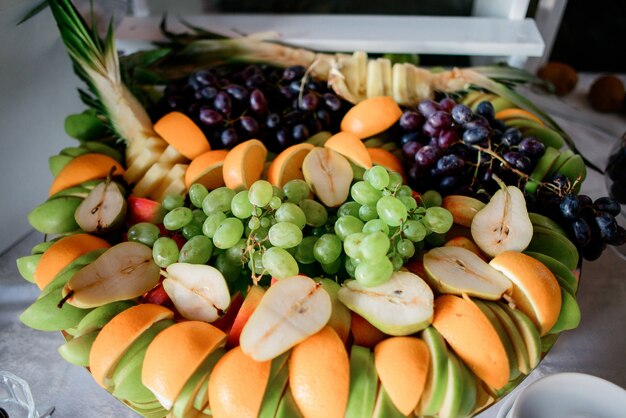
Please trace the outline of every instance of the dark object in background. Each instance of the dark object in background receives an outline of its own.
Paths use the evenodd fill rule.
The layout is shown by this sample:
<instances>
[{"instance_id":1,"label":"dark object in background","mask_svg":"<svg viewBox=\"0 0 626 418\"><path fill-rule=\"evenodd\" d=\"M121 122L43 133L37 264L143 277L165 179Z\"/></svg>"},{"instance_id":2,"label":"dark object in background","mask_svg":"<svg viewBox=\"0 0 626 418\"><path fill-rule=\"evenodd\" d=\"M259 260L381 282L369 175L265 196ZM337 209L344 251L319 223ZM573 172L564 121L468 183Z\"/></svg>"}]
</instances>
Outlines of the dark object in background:
<instances>
[{"instance_id":1,"label":"dark object in background","mask_svg":"<svg viewBox=\"0 0 626 418\"><path fill-rule=\"evenodd\" d=\"M571 92L575 87L578 81L578 76L576 70L572 67L564 63L556 62L549 62L538 70L537 75L542 79L548 81L553 85L555 89L554 93L559 96L563 96Z\"/></svg>"},{"instance_id":2,"label":"dark object in background","mask_svg":"<svg viewBox=\"0 0 626 418\"><path fill-rule=\"evenodd\" d=\"M624 102L626 92L625 91L624 85L618 77L611 75L607 75L597 78L591 86L587 96L589 102L594 109L601 112L611 112L620 110Z\"/></svg>"}]
</instances>

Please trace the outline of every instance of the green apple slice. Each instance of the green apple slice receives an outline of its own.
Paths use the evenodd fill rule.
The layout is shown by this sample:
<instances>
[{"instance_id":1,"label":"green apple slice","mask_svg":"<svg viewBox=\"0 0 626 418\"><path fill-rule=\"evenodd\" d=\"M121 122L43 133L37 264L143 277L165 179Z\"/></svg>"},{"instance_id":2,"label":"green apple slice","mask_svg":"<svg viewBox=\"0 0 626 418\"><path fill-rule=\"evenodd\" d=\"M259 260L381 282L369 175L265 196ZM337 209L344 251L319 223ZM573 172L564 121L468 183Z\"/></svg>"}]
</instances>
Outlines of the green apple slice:
<instances>
[{"instance_id":1,"label":"green apple slice","mask_svg":"<svg viewBox=\"0 0 626 418\"><path fill-rule=\"evenodd\" d=\"M466 388L465 376L461 368L460 361L452 351L448 351L447 376L445 394L441 407L438 413L439 418L458 418L458 413L463 403L464 397L463 393Z\"/></svg>"},{"instance_id":2,"label":"green apple slice","mask_svg":"<svg viewBox=\"0 0 626 418\"><path fill-rule=\"evenodd\" d=\"M80 256L67 265L64 269L59 272L55 277L42 291L40 296L43 296L56 289L62 288L71 278L75 274L87 265L93 262L105 252L108 248L101 248L89 252Z\"/></svg>"},{"instance_id":3,"label":"green apple slice","mask_svg":"<svg viewBox=\"0 0 626 418\"><path fill-rule=\"evenodd\" d=\"M202 388L204 382L209 380L209 376L215 365L226 352L225 348L218 348L208 356L198 368L190 377L181 390L172 407L172 412L175 418L185 418L191 413L194 408L194 401Z\"/></svg>"},{"instance_id":4,"label":"green apple slice","mask_svg":"<svg viewBox=\"0 0 626 418\"><path fill-rule=\"evenodd\" d=\"M208 392L209 378L203 380L197 393L193 401L193 409L197 411L203 411L206 409L210 409L209 403Z\"/></svg>"},{"instance_id":5,"label":"green apple slice","mask_svg":"<svg viewBox=\"0 0 626 418\"><path fill-rule=\"evenodd\" d=\"M551 334L556 334L566 330L574 329L579 325L581 318L581 312L576 298L568 291L562 287L561 292L562 304L560 313L556 323L549 332Z\"/></svg>"},{"instance_id":6,"label":"green apple slice","mask_svg":"<svg viewBox=\"0 0 626 418\"><path fill-rule=\"evenodd\" d=\"M79 322L77 326L66 330L69 334L75 337L75 338L101 329L116 315L129 308L137 304L133 301L118 301L95 308L91 311Z\"/></svg>"},{"instance_id":7,"label":"green apple slice","mask_svg":"<svg viewBox=\"0 0 626 418\"><path fill-rule=\"evenodd\" d=\"M379 387L375 405L373 413L371 418L406 418L396 407L391 400L381 383Z\"/></svg>"},{"instance_id":8,"label":"green apple slice","mask_svg":"<svg viewBox=\"0 0 626 418\"><path fill-rule=\"evenodd\" d=\"M477 378L461 360L459 360L459 364L463 377L464 386L462 402L459 407L458 414L459 417L470 417L477 400L477 389L476 382Z\"/></svg>"},{"instance_id":9,"label":"green apple slice","mask_svg":"<svg viewBox=\"0 0 626 418\"><path fill-rule=\"evenodd\" d=\"M34 273L37 266L43 254L32 254L34 255L29 255L18 258L16 262L19 274L26 280L32 283L35 283Z\"/></svg>"},{"instance_id":10,"label":"green apple slice","mask_svg":"<svg viewBox=\"0 0 626 418\"><path fill-rule=\"evenodd\" d=\"M419 416L426 416L435 415L440 409L446 392L448 371L447 373L448 351L445 342L442 336L438 333L434 327L430 326L422 331L422 338L428 346L430 353L430 364L426 384L417 408L415 414Z\"/></svg>"},{"instance_id":11,"label":"green apple slice","mask_svg":"<svg viewBox=\"0 0 626 418\"><path fill-rule=\"evenodd\" d=\"M32 247L31 251L31 255L42 254L56 242L60 237L56 238L41 242Z\"/></svg>"},{"instance_id":12,"label":"green apple slice","mask_svg":"<svg viewBox=\"0 0 626 418\"><path fill-rule=\"evenodd\" d=\"M281 399L276 412L275 418L302 418L303 416L298 408L294 398L289 387L287 387Z\"/></svg>"},{"instance_id":13,"label":"green apple slice","mask_svg":"<svg viewBox=\"0 0 626 418\"><path fill-rule=\"evenodd\" d=\"M60 309L57 304L62 300L61 287L57 288L44 295L43 292L19 317L20 321L32 328L43 331L59 331L76 326L91 309L81 309L65 303Z\"/></svg>"},{"instance_id":14,"label":"green apple slice","mask_svg":"<svg viewBox=\"0 0 626 418\"><path fill-rule=\"evenodd\" d=\"M552 230L564 236L567 236L567 234L560 225L553 220L543 215L537 213L529 212L529 217L533 226L539 226L547 228Z\"/></svg>"},{"instance_id":15,"label":"green apple slice","mask_svg":"<svg viewBox=\"0 0 626 418\"><path fill-rule=\"evenodd\" d=\"M504 328L512 343L516 355L518 368L520 372L526 375L530 372L529 355L524 340L514 322L498 304L494 303L484 303L496 316Z\"/></svg>"},{"instance_id":16,"label":"green apple slice","mask_svg":"<svg viewBox=\"0 0 626 418\"><path fill-rule=\"evenodd\" d=\"M95 339L99 333L99 329L76 337L68 341L59 347L58 351L62 358L72 364L84 367L89 367L89 356L91 348Z\"/></svg>"},{"instance_id":17,"label":"green apple slice","mask_svg":"<svg viewBox=\"0 0 626 418\"><path fill-rule=\"evenodd\" d=\"M538 330L529 317L519 310L511 308L508 304L500 302L498 304L511 319L520 333L526 346L529 360L529 366L530 370L536 367L541 359L542 348L541 345L541 339Z\"/></svg>"},{"instance_id":18,"label":"green apple slice","mask_svg":"<svg viewBox=\"0 0 626 418\"><path fill-rule=\"evenodd\" d=\"M377 373L375 368L373 355L371 351L367 348L356 345L353 345L351 350L350 359L350 391L345 416L347 418L358 418L371 416L375 404L378 379Z\"/></svg>"},{"instance_id":19,"label":"green apple slice","mask_svg":"<svg viewBox=\"0 0 626 418\"><path fill-rule=\"evenodd\" d=\"M259 413L259 418L274 418L281 399L288 383L289 372L288 365L288 359L291 352L289 351L272 360L271 369L262 404Z\"/></svg>"},{"instance_id":20,"label":"green apple slice","mask_svg":"<svg viewBox=\"0 0 626 418\"><path fill-rule=\"evenodd\" d=\"M572 272L560 261L554 258L544 254L530 251L525 251L524 253L534 258L544 264L555 276L561 286L572 294L576 294L578 287L578 281Z\"/></svg>"},{"instance_id":21,"label":"green apple slice","mask_svg":"<svg viewBox=\"0 0 626 418\"><path fill-rule=\"evenodd\" d=\"M577 248L568 238L553 230L540 226L534 226L532 239L526 249L527 251L542 253L558 260L564 264L569 270L573 270L578 266L579 258L579 254Z\"/></svg>"},{"instance_id":22,"label":"green apple slice","mask_svg":"<svg viewBox=\"0 0 626 418\"><path fill-rule=\"evenodd\" d=\"M433 292L423 279L409 271L395 271L387 282L378 286L368 287L362 286L357 280L346 280L338 295L340 301L350 309L364 318L381 331L389 335L400 336L413 334L425 328L432 322L433 312Z\"/></svg>"}]
</instances>

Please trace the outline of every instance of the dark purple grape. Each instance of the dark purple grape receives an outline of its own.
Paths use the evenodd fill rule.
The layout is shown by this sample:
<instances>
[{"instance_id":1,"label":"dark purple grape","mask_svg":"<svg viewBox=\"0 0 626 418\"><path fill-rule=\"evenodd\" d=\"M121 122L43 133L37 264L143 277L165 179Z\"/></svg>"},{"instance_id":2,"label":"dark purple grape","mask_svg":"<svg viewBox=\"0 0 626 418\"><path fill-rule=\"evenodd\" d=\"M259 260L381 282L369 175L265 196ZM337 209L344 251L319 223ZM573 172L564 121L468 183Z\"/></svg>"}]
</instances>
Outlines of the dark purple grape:
<instances>
[{"instance_id":1,"label":"dark purple grape","mask_svg":"<svg viewBox=\"0 0 626 418\"><path fill-rule=\"evenodd\" d=\"M336 112L340 110L342 104L340 99L335 94L331 93L325 93L322 97L324 101L325 106L330 110L333 112Z\"/></svg>"},{"instance_id":2,"label":"dark purple grape","mask_svg":"<svg viewBox=\"0 0 626 418\"><path fill-rule=\"evenodd\" d=\"M572 221L579 217L580 209L580 203L576 195L568 194L563 197L560 203L560 210L562 215L564 219Z\"/></svg>"},{"instance_id":3,"label":"dark purple grape","mask_svg":"<svg viewBox=\"0 0 626 418\"><path fill-rule=\"evenodd\" d=\"M580 207L582 209L593 206L593 202L591 198L589 196L581 194L580 194L577 196L579 201Z\"/></svg>"},{"instance_id":4,"label":"dark purple grape","mask_svg":"<svg viewBox=\"0 0 626 418\"><path fill-rule=\"evenodd\" d=\"M452 111L452 110L457 104L452 98L446 97L439 101L439 104L441 108L441 109L449 113Z\"/></svg>"},{"instance_id":5,"label":"dark purple grape","mask_svg":"<svg viewBox=\"0 0 626 418\"><path fill-rule=\"evenodd\" d=\"M218 91L215 87L211 86L203 86L198 92L201 96L201 97L205 99L210 100L215 98L218 92Z\"/></svg>"},{"instance_id":6,"label":"dark purple grape","mask_svg":"<svg viewBox=\"0 0 626 418\"><path fill-rule=\"evenodd\" d=\"M427 121L430 125L439 130L450 128L452 125L452 118L448 112L442 111L436 111L428 117Z\"/></svg>"},{"instance_id":7,"label":"dark purple grape","mask_svg":"<svg viewBox=\"0 0 626 418\"><path fill-rule=\"evenodd\" d=\"M415 160L416 164L422 167L428 167L432 166L436 163L439 152L439 150L437 147L430 145L426 145L418 150L415 155Z\"/></svg>"},{"instance_id":8,"label":"dark purple grape","mask_svg":"<svg viewBox=\"0 0 626 418\"><path fill-rule=\"evenodd\" d=\"M423 123L423 117L418 112L410 110L406 110L402 115L399 121L399 124L401 128L407 131L414 131L418 130Z\"/></svg>"},{"instance_id":9,"label":"dark purple grape","mask_svg":"<svg viewBox=\"0 0 626 418\"><path fill-rule=\"evenodd\" d=\"M309 130L306 125L302 124L298 124L293 127L292 132L292 136L295 141L300 142L304 141L305 140L309 137Z\"/></svg>"},{"instance_id":10,"label":"dark purple grape","mask_svg":"<svg viewBox=\"0 0 626 418\"><path fill-rule=\"evenodd\" d=\"M541 141L534 137L527 137L520 142L518 146L519 151L530 157L534 159L542 156L545 152L545 145Z\"/></svg>"},{"instance_id":11,"label":"dark purple grape","mask_svg":"<svg viewBox=\"0 0 626 418\"><path fill-rule=\"evenodd\" d=\"M223 116L221 113L214 110L207 106L204 106L200 108L198 117L200 121L204 124L208 126L215 126L222 123L224 120Z\"/></svg>"},{"instance_id":12,"label":"dark purple grape","mask_svg":"<svg viewBox=\"0 0 626 418\"><path fill-rule=\"evenodd\" d=\"M233 128L228 128L223 131L222 132L220 136L220 140L223 146L227 148L231 148L236 145L239 141L239 137L235 129Z\"/></svg>"},{"instance_id":13,"label":"dark purple grape","mask_svg":"<svg viewBox=\"0 0 626 418\"><path fill-rule=\"evenodd\" d=\"M418 141L420 138L420 133L416 131L412 132L407 132L402 135L400 139L400 144L404 145L405 144L409 142Z\"/></svg>"},{"instance_id":14,"label":"dark purple grape","mask_svg":"<svg viewBox=\"0 0 626 418\"><path fill-rule=\"evenodd\" d=\"M503 133L501 137L501 144L509 148L518 144L519 144L522 139L522 135L520 130L516 128L507 128Z\"/></svg>"},{"instance_id":15,"label":"dark purple grape","mask_svg":"<svg viewBox=\"0 0 626 418\"><path fill-rule=\"evenodd\" d=\"M267 116L266 123L267 127L271 129L278 127L281 121L281 120L280 116L276 113L271 113Z\"/></svg>"},{"instance_id":16,"label":"dark purple grape","mask_svg":"<svg viewBox=\"0 0 626 418\"><path fill-rule=\"evenodd\" d=\"M606 243L610 245L617 246L624 245L626 242L626 230L622 227L618 225L617 230L617 232L613 240L607 240Z\"/></svg>"},{"instance_id":17,"label":"dark purple grape","mask_svg":"<svg viewBox=\"0 0 626 418\"><path fill-rule=\"evenodd\" d=\"M617 232L617 226L618 226L614 217L608 213L602 212L596 212L595 221L598 226L603 240L606 241L610 241L614 239Z\"/></svg>"},{"instance_id":18,"label":"dark purple grape","mask_svg":"<svg viewBox=\"0 0 626 418\"><path fill-rule=\"evenodd\" d=\"M593 206L596 210L608 213L613 216L619 215L621 211L620 205L618 201L612 198L608 197L601 197L596 200L593 204Z\"/></svg>"},{"instance_id":19,"label":"dark purple grape","mask_svg":"<svg viewBox=\"0 0 626 418\"><path fill-rule=\"evenodd\" d=\"M449 192L450 191L459 185L460 181L459 177L455 175L447 175L442 178L439 182L439 189L445 192Z\"/></svg>"},{"instance_id":20,"label":"dark purple grape","mask_svg":"<svg viewBox=\"0 0 626 418\"><path fill-rule=\"evenodd\" d=\"M218 85L218 80L213 74L205 70L201 70L194 73L191 78L196 81L200 85L207 86L205 85L210 85L214 86Z\"/></svg>"},{"instance_id":21,"label":"dark purple grape","mask_svg":"<svg viewBox=\"0 0 626 418\"><path fill-rule=\"evenodd\" d=\"M297 96L296 95L289 87L290 86L280 86L279 89L280 94L285 98L290 100Z\"/></svg>"},{"instance_id":22,"label":"dark purple grape","mask_svg":"<svg viewBox=\"0 0 626 418\"><path fill-rule=\"evenodd\" d=\"M240 85L236 84L230 84L225 87L226 92L236 100L240 101L244 101L248 100L249 94L248 90L244 87Z\"/></svg>"},{"instance_id":23,"label":"dark purple grape","mask_svg":"<svg viewBox=\"0 0 626 418\"><path fill-rule=\"evenodd\" d=\"M436 102L432 100L424 100L418 104L418 111L426 118L427 118L433 113L437 111L441 110L441 106Z\"/></svg>"},{"instance_id":24,"label":"dark purple grape","mask_svg":"<svg viewBox=\"0 0 626 418\"><path fill-rule=\"evenodd\" d=\"M467 130L467 125L472 126L482 126L486 128L490 128L490 124L489 122L484 116L475 114L474 119L467 124L465 126Z\"/></svg>"},{"instance_id":25,"label":"dark purple grape","mask_svg":"<svg viewBox=\"0 0 626 418\"><path fill-rule=\"evenodd\" d=\"M430 137L435 137L435 138L439 136L441 129L437 128L432 125L431 125L428 121L423 124L422 128L422 132L423 132L425 136Z\"/></svg>"},{"instance_id":26,"label":"dark purple grape","mask_svg":"<svg viewBox=\"0 0 626 418\"><path fill-rule=\"evenodd\" d=\"M331 121L330 113L325 109L318 109L315 114L316 114L316 119L320 121L322 125L322 129L326 129L330 127Z\"/></svg>"},{"instance_id":27,"label":"dark purple grape","mask_svg":"<svg viewBox=\"0 0 626 418\"><path fill-rule=\"evenodd\" d=\"M319 120L314 117L308 117L305 122L306 126L308 129L308 135L305 137L307 138L312 135L322 130L322 124Z\"/></svg>"},{"instance_id":28,"label":"dark purple grape","mask_svg":"<svg viewBox=\"0 0 626 418\"><path fill-rule=\"evenodd\" d=\"M275 136L277 142L279 146L283 149L292 145L293 145L293 139L291 135L286 129L282 128L277 131Z\"/></svg>"},{"instance_id":29,"label":"dark purple grape","mask_svg":"<svg viewBox=\"0 0 626 418\"><path fill-rule=\"evenodd\" d=\"M178 95L182 94L181 93L181 91L179 87L175 85L167 85L164 89L164 97L168 97Z\"/></svg>"},{"instance_id":30,"label":"dark purple grape","mask_svg":"<svg viewBox=\"0 0 626 418\"><path fill-rule=\"evenodd\" d=\"M444 149L448 148L460 140L455 129L443 129L440 133L437 139L437 143L440 148Z\"/></svg>"},{"instance_id":31,"label":"dark purple grape","mask_svg":"<svg viewBox=\"0 0 626 418\"><path fill-rule=\"evenodd\" d=\"M585 247L590 243L592 235L591 229L586 221L581 218L579 218L572 221L571 225L572 233L576 242L577 246L581 247Z\"/></svg>"},{"instance_id":32,"label":"dark purple grape","mask_svg":"<svg viewBox=\"0 0 626 418\"><path fill-rule=\"evenodd\" d=\"M464 131L462 139L467 144L471 145L480 143L484 141L488 138L489 134L489 130L485 127L481 126L476 126L471 128Z\"/></svg>"},{"instance_id":33,"label":"dark purple grape","mask_svg":"<svg viewBox=\"0 0 626 418\"><path fill-rule=\"evenodd\" d=\"M461 104L457 104L457 105L453 107L451 111L451 115L454 121L462 125L471 121L474 115L470 108L465 105Z\"/></svg>"},{"instance_id":34,"label":"dark purple grape","mask_svg":"<svg viewBox=\"0 0 626 418\"><path fill-rule=\"evenodd\" d=\"M571 181L565 175L558 173L553 175L548 179L548 181L557 187L562 190L569 190L571 187Z\"/></svg>"},{"instance_id":35,"label":"dark purple grape","mask_svg":"<svg viewBox=\"0 0 626 418\"><path fill-rule=\"evenodd\" d=\"M617 180L612 183L610 187L610 195L614 198L619 202L626 205L626 179L622 180Z\"/></svg>"},{"instance_id":36,"label":"dark purple grape","mask_svg":"<svg viewBox=\"0 0 626 418\"><path fill-rule=\"evenodd\" d=\"M268 111L268 107L267 100L264 93L260 89L255 89L251 92L249 101L250 107L255 113L260 114L264 114Z\"/></svg>"},{"instance_id":37,"label":"dark purple grape","mask_svg":"<svg viewBox=\"0 0 626 418\"><path fill-rule=\"evenodd\" d=\"M599 258L602 253L606 247L606 243L600 239L596 239L592 236L591 242L582 248L582 254L585 259L589 261L593 261Z\"/></svg>"},{"instance_id":38,"label":"dark purple grape","mask_svg":"<svg viewBox=\"0 0 626 418\"><path fill-rule=\"evenodd\" d=\"M459 173L463 169L464 165L464 160L458 156L453 154L449 154L442 157L437 161L436 166L439 173L443 175L450 175Z\"/></svg>"},{"instance_id":39,"label":"dark purple grape","mask_svg":"<svg viewBox=\"0 0 626 418\"><path fill-rule=\"evenodd\" d=\"M302 85L300 80L295 80L291 82L290 82L288 88L289 86L290 91L296 95L299 95L302 89Z\"/></svg>"},{"instance_id":40,"label":"dark purple grape","mask_svg":"<svg viewBox=\"0 0 626 418\"><path fill-rule=\"evenodd\" d=\"M250 116L242 116L239 120L240 125L243 129L245 131L251 135L255 135L258 131L259 127L257 120Z\"/></svg>"},{"instance_id":41,"label":"dark purple grape","mask_svg":"<svg viewBox=\"0 0 626 418\"><path fill-rule=\"evenodd\" d=\"M514 151L507 151L502 156L510 165L519 170L526 173L530 171L532 164L531 160L526 156L518 152Z\"/></svg>"},{"instance_id":42,"label":"dark purple grape","mask_svg":"<svg viewBox=\"0 0 626 418\"><path fill-rule=\"evenodd\" d=\"M507 128L503 121L497 119L494 119L490 120L490 125L492 128L492 129L496 130L496 129L502 132L504 132Z\"/></svg>"},{"instance_id":43,"label":"dark purple grape","mask_svg":"<svg viewBox=\"0 0 626 418\"><path fill-rule=\"evenodd\" d=\"M307 92L309 93L304 94L301 99L299 105L300 109L304 110L305 111L312 111L316 110L319 104L319 100L317 95L316 94L312 92Z\"/></svg>"},{"instance_id":44,"label":"dark purple grape","mask_svg":"<svg viewBox=\"0 0 626 418\"><path fill-rule=\"evenodd\" d=\"M488 120L493 120L495 115L495 111L493 105L490 101L484 100L486 101L481 101L478 105L476 109L476 113L484 117Z\"/></svg>"},{"instance_id":45,"label":"dark purple grape","mask_svg":"<svg viewBox=\"0 0 626 418\"><path fill-rule=\"evenodd\" d=\"M171 96L166 99L167 103L167 105L170 109L171 110L180 110L184 108L186 103L186 101L183 97L179 96Z\"/></svg>"},{"instance_id":46,"label":"dark purple grape","mask_svg":"<svg viewBox=\"0 0 626 418\"><path fill-rule=\"evenodd\" d=\"M246 79L245 81L246 87L251 88L258 88L264 85L266 81L265 77L261 74L254 74Z\"/></svg>"},{"instance_id":47,"label":"dark purple grape","mask_svg":"<svg viewBox=\"0 0 626 418\"><path fill-rule=\"evenodd\" d=\"M282 78L285 80L290 81L299 80L303 77L306 70L305 67L298 65L294 66L292 66L287 68L283 71Z\"/></svg>"},{"instance_id":48,"label":"dark purple grape","mask_svg":"<svg viewBox=\"0 0 626 418\"><path fill-rule=\"evenodd\" d=\"M254 75L261 74L262 74L262 70L256 65L252 64L254 65L250 65L243 69L242 74L243 77L247 79Z\"/></svg>"},{"instance_id":49,"label":"dark purple grape","mask_svg":"<svg viewBox=\"0 0 626 418\"><path fill-rule=\"evenodd\" d=\"M420 143L416 141L411 141L406 143L402 146L403 155L404 154L405 155L407 159L415 159L415 155L419 149L423 147L424 146Z\"/></svg>"},{"instance_id":50,"label":"dark purple grape","mask_svg":"<svg viewBox=\"0 0 626 418\"><path fill-rule=\"evenodd\" d=\"M230 96L224 91L219 91L215 97L213 104L214 108L225 115L229 115L232 110L232 104Z\"/></svg>"}]
</instances>

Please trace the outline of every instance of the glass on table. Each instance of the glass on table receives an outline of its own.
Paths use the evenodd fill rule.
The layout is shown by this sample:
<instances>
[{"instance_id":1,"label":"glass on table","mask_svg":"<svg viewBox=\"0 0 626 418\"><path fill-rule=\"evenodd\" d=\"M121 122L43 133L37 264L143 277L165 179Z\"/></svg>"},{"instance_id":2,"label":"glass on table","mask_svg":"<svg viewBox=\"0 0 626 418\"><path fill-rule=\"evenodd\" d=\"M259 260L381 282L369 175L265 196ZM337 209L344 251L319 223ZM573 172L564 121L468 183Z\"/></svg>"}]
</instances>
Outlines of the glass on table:
<instances>
[{"instance_id":1,"label":"glass on table","mask_svg":"<svg viewBox=\"0 0 626 418\"><path fill-rule=\"evenodd\" d=\"M0 370L0 418L8 417L11 418L37 418L38 416L30 389L27 382L10 372Z\"/></svg>"}]
</instances>

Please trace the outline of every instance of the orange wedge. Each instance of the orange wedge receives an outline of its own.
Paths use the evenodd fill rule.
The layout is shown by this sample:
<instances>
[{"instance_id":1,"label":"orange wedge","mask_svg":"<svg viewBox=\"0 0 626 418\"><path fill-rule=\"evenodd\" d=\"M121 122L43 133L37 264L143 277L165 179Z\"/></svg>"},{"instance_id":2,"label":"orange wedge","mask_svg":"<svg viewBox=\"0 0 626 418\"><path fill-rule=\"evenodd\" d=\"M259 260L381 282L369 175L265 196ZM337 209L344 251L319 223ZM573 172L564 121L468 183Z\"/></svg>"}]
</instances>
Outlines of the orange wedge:
<instances>
[{"instance_id":1,"label":"orange wedge","mask_svg":"<svg viewBox=\"0 0 626 418\"><path fill-rule=\"evenodd\" d=\"M159 401L165 408L169 410L190 377L214 350L223 345L226 338L226 334L211 324L198 321L184 321L171 326L158 334L147 348L142 369L142 383L155 394Z\"/></svg>"},{"instance_id":2,"label":"orange wedge","mask_svg":"<svg viewBox=\"0 0 626 418\"><path fill-rule=\"evenodd\" d=\"M267 172L267 180L276 187L282 188L288 181L296 179L304 179L302 171L302 164L305 157L315 146L309 143L301 143L289 147L276 156L270 165Z\"/></svg>"},{"instance_id":3,"label":"orange wedge","mask_svg":"<svg viewBox=\"0 0 626 418\"><path fill-rule=\"evenodd\" d=\"M83 182L107 177L113 168L113 175L123 175L125 171L121 164L107 155L94 153L89 153L77 157L72 160L57 174L52 183L49 192L49 197L60 191L78 185Z\"/></svg>"},{"instance_id":4,"label":"orange wedge","mask_svg":"<svg viewBox=\"0 0 626 418\"><path fill-rule=\"evenodd\" d=\"M293 348L289 361L289 385L296 403L303 416L310 418L344 418L349 392L350 375L348 355L341 339L331 327L327 326L320 331Z\"/></svg>"},{"instance_id":5,"label":"orange wedge","mask_svg":"<svg viewBox=\"0 0 626 418\"><path fill-rule=\"evenodd\" d=\"M203 185L209 190L215 189L224 185L224 182L222 170L224 161L228 153L228 150L211 150L194 158L187 168L185 175L185 184L188 189L194 183L199 183Z\"/></svg>"},{"instance_id":6,"label":"orange wedge","mask_svg":"<svg viewBox=\"0 0 626 418\"><path fill-rule=\"evenodd\" d=\"M174 313L170 310L160 305L152 304L141 304L129 308L117 315L102 328L95 340L89 354L89 360L90 370L96 382L105 389L111 384L110 380L117 365L125 353L138 338L156 322L173 317Z\"/></svg>"},{"instance_id":7,"label":"orange wedge","mask_svg":"<svg viewBox=\"0 0 626 418\"><path fill-rule=\"evenodd\" d=\"M253 418L257 417L262 404L265 391L269 378L272 361L258 362L247 356L238 346L225 354L218 362L211 373L208 386L209 402L213 415L219 418Z\"/></svg>"},{"instance_id":8,"label":"orange wedge","mask_svg":"<svg viewBox=\"0 0 626 418\"><path fill-rule=\"evenodd\" d=\"M398 410L407 416L411 414L417 406L425 386L429 368L430 355L428 347L425 342L418 338L412 337L392 337L379 343L374 350L375 367L383 387Z\"/></svg>"},{"instance_id":9,"label":"orange wedge","mask_svg":"<svg viewBox=\"0 0 626 418\"><path fill-rule=\"evenodd\" d=\"M402 111L393 98L388 96L381 96L366 99L353 106L346 114L342 120L341 125L341 130L351 132L362 139L370 137L386 130L394 124L402 116Z\"/></svg>"},{"instance_id":10,"label":"orange wedge","mask_svg":"<svg viewBox=\"0 0 626 418\"><path fill-rule=\"evenodd\" d=\"M496 119L505 120L516 118L519 118L532 120L542 125L544 125L543 121L536 116L532 113L526 110L518 108L507 108L509 109L504 109L496 113L495 116Z\"/></svg>"},{"instance_id":11,"label":"orange wedge","mask_svg":"<svg viewBox=\"0 0 626 418\"><path fill-rule=\"evenodd\" d=\"M554 275L543 263L525 254L512 251L506 251L495 257L489 264L504 274L513 284L513 292L511 296L515 302L518 309L526 314L537 326L542 336L548 333L558 319L562 305L561 290L557 280Z\"/></svg>"},{"instance_id":12,"label":"orange wedge","mask_svg":"<svg viewBox=\"0 0 626 418\"><path fill-rule=\"evenodd\" d=\"M372 164L380 165L386 168L391 171L394 171L398 173L406 180L406 176L402 162L396 156L390 152L384 149L380 148L366 148L370 156Z\"/></svg>"},{"instance_id":13,"label":"orange wedge","mask_svg":"<svg viewBox=\"0 0 626 418\"><path fill-rule=\"evenodd\" d=\"M267 150L263 143L256 139L251 139L236 146L228 152L223 165L223 174L225 185L232 189L248 189L255 181L260 179L264 168L264 164L267 156Z\"/></svg>"},{"instance_id":14,"label":"orange wedge","mask_svg":"<svg viewBox=\"0 0 626 418\"><path fill-rule=\"evenodd\" d=\"M77 258L91 251L102 248L109 248L110 244L103 239L87 234L82 233L67 236L60 239L50 246L41 257L34 272L35 282L40 289L44 289L64 268Z\"/></svg>"},{"instance_id":15,"label":"orange wedge","mask_svg":"<svg viewBox=\"0 0 626 418\"><path fill-rule=\"evenodd\" d=\"M363 143L358 136L350 132L340 132L330 137L325 143L324 147L331 149L347 158L353 163L363 168L367 169L372 167L372 161L367 148Z\"/></svg>"},{"instance_id":16,"label":"orange wedge","mask_svg":"<svg viewBox=\"0 0 626 418\"><path fill-rule=\"evenodd\" d=\"M435 300L434 315L432 325L440 333L455 352L475 374L488 385L495 389L502 389L509 381L509 361L503 344L495 329L488 319L476 305L471 300L452 295L442 295Z\"/></svg>"},{"instance_id":17,"label":"orange wedge","mask_svg":"<svg viewBox=\"0 0 626 418\"><path fill-rule=\"evenodd\" d=\"M155 123L153 128L155 132L182 155L191 160L204 153L211 150L210 144L201 129L187 116L180 112L171 112L164 116Z\"/></svg>"}]
</instances>

